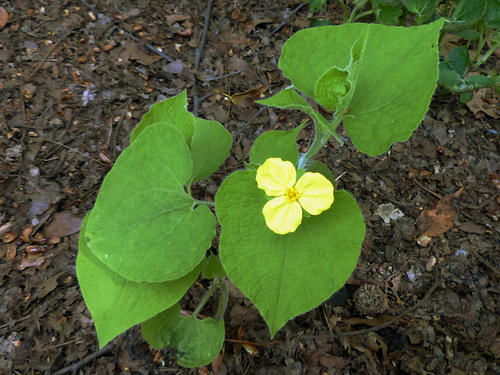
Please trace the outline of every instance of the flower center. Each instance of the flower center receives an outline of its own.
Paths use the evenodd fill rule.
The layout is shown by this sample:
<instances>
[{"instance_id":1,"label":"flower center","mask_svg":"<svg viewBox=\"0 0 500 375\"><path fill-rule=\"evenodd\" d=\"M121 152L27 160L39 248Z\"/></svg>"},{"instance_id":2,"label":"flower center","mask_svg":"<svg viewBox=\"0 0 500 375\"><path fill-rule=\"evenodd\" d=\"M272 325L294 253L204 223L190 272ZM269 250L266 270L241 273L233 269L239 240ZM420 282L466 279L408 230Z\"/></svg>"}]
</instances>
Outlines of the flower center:
<instances>
[{"instance_id":1,"label":"flower center","mask_svg":"<svg viewBox=\"0 0 500 375\"><path fill-rule=\"evenodd\" d=\"M289 202L293 202L299 199L300 195L299 191L293 187L286 189L286 197Z\"/></svg>"}]
</instances>

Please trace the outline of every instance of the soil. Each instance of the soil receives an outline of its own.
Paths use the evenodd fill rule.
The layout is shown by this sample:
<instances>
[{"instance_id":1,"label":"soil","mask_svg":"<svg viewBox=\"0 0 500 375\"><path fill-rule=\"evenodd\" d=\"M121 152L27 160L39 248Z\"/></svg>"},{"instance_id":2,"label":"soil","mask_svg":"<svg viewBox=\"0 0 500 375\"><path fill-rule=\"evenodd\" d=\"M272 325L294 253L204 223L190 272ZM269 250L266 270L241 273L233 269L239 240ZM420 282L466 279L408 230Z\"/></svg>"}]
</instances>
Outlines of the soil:
<instances>
[{"instance_id":1,"label":"soil","mask_svg":"<svg viewBox=\"0 0 500 375\"><path fill-rule=\"evenodd\" d=\"M297 112L263 108L250 101L234 104L225 96L264 86L266 97L289 84L276 66L283 43L296 31L308 27L313 15L296 0L214 0L198 65L197 54L202 43L208 1L120 1L84 0L32 1L0 2L10 16L0 31L0 343L0 373L13 374L317 374L500 374L500 245L500 187L499 124L494 101L482 102L489 110L471 112L456 97L437 93L421 126L407 142L394 145L390 151L374 159L358 152L347 139L343 148L332 140L319 156L339 178L338 187L352 192L363 211L367 232L358 266L345 287L316 309L289 322L273 340L255 308L233 288L226 317L226 341L223 352L213 364L199 369L178 368L173 350L152 351L135 327L118 337L100 352L92 319L82 299L74 270L81 217L92 208L102 180L118 155L128 144L129 134L151 104L187 89L192 111L199 116L221 122L235 137L231 156L214 176L200 183L195 192L211 199L223 178L243 165L254 139L265 130L291 128L306 118ZM333 0L319 15L341 23L342 10ZM206 286L203 282L196 284L185 300L187 307ZM300 133L300 146L306 148L312 137L311 125Z\"/></svg>"}]
</instances>

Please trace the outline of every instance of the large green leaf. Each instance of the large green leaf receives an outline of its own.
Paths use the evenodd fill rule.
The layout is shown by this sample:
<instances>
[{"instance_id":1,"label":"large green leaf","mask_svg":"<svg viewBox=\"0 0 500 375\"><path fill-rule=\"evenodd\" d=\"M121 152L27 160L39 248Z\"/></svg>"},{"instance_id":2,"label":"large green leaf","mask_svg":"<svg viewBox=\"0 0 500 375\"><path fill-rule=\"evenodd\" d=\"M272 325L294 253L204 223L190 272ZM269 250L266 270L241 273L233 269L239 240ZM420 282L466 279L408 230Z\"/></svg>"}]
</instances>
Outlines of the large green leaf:
<instances>
[{"instance_id":1,"label":"large green leaf","mask_svg":"<svg viewBox=\"0 0 500 375\"><path fill-rule=\"evenodd\" d=\"M438 4L439 0L399 0L404 4L408 10L410 12L418 15L417 20L417 24L422 24L428 22L432 17Z\"/></svg>"},{"instance_id":2,"label":"large green leaf","mask_svg":"<svg viewBox=\"0 0 500 375\"><path fill-rule=\"evenodd\" d=\"M407 140L423 118L426 112L436 85L438 73L438 41L439 31L444 21L440 20L428 25L407 28L370 24L351 24L302 30L290 38L284 45L279 64L285 75L290 78L297 89L314 99L316 82L331 68L346 69L351 61L352 48L364 33L366 38L359 62L359 71L352 98L346 109L348 113L344 116L344 125L354 144L362 151L370 155L377 155L386 151L392 143Z\"/></svg>"},{"instance_id":3,"label":"large green leaf","mask_svg":"<svg viewBox=\"0 0 500 375\"><path fill-rule=\"evenodd\" d=\"M152 125L158 125L171 126L181 132L190 150L193 164L192 181L196 182L206 178L211 174L216 171L219 167L229 155L232 142L232 138L228 131L218 122L198 118L187 111L187 92L185 90L178 95L160 102L153 104L149 112L145 114L140 122L131 135L131 143L148 127Z\"/></svg>"},{"instance_id":4,"label":"large green leaf","mask_svg":"<svg viewBox=\"0 0 500 375\"><path fill-rule=\"evenodd\" d=\"M225 333L223 319L218 321L212 318L208 318L200 320L195 317L182 315L180 307L177 303L174 306L142 324L142 332L144 337L153 348L157 349L161 349L166 346L177 350L178 364L184 367L198 367L203 366L211 362L221 350L224 340Z\"/></svg>"},{"instance_id":5,"label":"large green leaf","mask_svg":"<svg viewBox=\"0 0 500 375\"><path fill-rule=\"evenodd\" d=\"M297 163L299 154L298 151L296 141L297 136L304 125L300 125L293 129L289 130L274 130L263 133L256 139L250 151L250 162L256 164L263 164L268 158L275 157L280 157L284 160L291 161L295 166Z\"/></svg>"},{"instance_id":6,"label":"large green leaf","mask_svg":"<svg viewBox=\"0 0 500 375\"><path fill-rule=\"evenodd\" d=\"M152 317L177 303L197 278L201 269L201 264L187 275L177 280L160 283L138 283L127 280L107 267L95 257L88 248L85 240L86 236L86 227L89 215L87 215L82 224L79 243L79 250L76 265L78 279L81 291L87 306L92 315L97 333L100 347L102 347L114 337L131 327Z\"/></svg>"},{"instance_id":7,"label":"large green leaf","mask_svg":"<svg viewBox=\"0 0 500 375\"><path fill-rule=\"evenodd\" d=\"M313 308L324 301L343 285L355 267L364 236L365 228L360 210L353 198L345 191L335 191L335 201L330 209L317 216L305 217L296 232L285 235L277 235L267 227L262 213L262 209L267 200L265 193L257 187L255 169L235 172L225 179L216 196L216 211L222 228L220 240L220 257L224 268L232 281L256 306L266 321L273 336L288 320Z\"/></svg>"},{"instance_id":8,"label":"large green leaf","mask_svg":"<svg viewBox=\"0 0 500 375\"><path fill-rule=\"evenodd\" d=\"M104 180L96 202L88 221L86 234L87 244L94 255L102 262L128 280L139 282L143 281L158 282L177 279L192 271L204 256L215 234L215 219L211 211L205 206L194 207L194 199L183 191L185 186L192 178L192 162L188 147L181 133L173 127L161 124L147 126L132 144L122 152L115 164Z\"/></svg>"}]
</instances>

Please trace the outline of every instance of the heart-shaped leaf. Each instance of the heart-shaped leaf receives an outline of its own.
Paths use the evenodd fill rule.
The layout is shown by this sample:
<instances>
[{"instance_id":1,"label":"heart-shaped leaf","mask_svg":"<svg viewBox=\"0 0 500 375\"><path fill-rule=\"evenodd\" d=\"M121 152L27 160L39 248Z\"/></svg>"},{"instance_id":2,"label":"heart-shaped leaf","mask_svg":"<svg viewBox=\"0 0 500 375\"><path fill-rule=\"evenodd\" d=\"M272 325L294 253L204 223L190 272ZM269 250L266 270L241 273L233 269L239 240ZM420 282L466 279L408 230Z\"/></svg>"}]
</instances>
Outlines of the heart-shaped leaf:
<instances>
[{"instance_id":1,"label":"heart-shaped leaf","mask_svg":"<svg viewBox=\"0 0 500 375\"><path fill-rule=\"evenodd\" d=\"M79 243L79 250L76 265L78 280L83 297L94 321L100 346L101 348L113 338L127 329L152 317L177 303L197 278L201 269L201 264L188 274L180 279L161 283L137 283L125 279L102 263L88 248L85 240L86 236L86 227L89 215L87 215L82 224Z\"/></svg>"},{"instance_id":2,"label":"heart-shaped leaf","mask_svg":"<svg viewBox=\"0 0 500 375\"><path fill-rule=\"evenodd\" d=\"M211 211L205 206L195 207L193 198L185 192L185 186L192 178L192 161L189 149L181 133L170 125L154 124L145 128L129 147L122 152L112 169L105 178L93 210L89 217L86 234L87 245L95 256L103 263L126 279L137 282L159 282L177 279L192 271L203 258L215 234L215 219Z\"/></svg>"},{"instance_id":3,"label":"heart-shaped leaf","mask_svg":"<svg viewBox=\"0 0 500 375\"><path fill-rule=\"evenodd\" d=\"M335 191L335 201L330 209L318 215L303 219L302 223L295 232L285 235L277 235L267 227L261 210L267 201L265 193L257 187L255 169L235 172L225 179L216 196L216 211L222 228L219 247L222 264L232 282L255 304L266 321L273 336L289 319L314 308L343 286L356 265L365 230L362 215L354 199L345 191Z\"/></svg>"}]
</instances>

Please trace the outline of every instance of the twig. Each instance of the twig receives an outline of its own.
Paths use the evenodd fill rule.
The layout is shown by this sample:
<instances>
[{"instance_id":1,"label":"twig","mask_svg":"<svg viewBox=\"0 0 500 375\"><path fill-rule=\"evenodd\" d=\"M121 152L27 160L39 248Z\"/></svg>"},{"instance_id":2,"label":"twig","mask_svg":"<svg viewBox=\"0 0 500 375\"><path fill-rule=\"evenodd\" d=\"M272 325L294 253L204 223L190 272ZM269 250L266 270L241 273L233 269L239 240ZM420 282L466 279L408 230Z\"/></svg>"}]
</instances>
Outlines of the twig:
<instances>
[{"instance_id":1,"label":"twig","mask_svg":"<svg viewBox=\"0 0 500 375\"><path fill-rule=\"evenodd\" d=\"M269 37L271 37L276 33L284 26L288 23L288 21L292 16L303 8L306 4L307 3L301 3L303 4L298 5L293 11L283 17L284 19L282 23L278 25L275 29L270 32Z\"/></svg>"},{"instance_id":2,"label":"twig","mask_svg":"<svg viewBox=\"0 0 500 375\"><path fill-rule=\"evenodd\" d=\"M113 132L113 128L111 128L111 135L107 145L112 146L111 151L113 157L117 156L116 155L116 146L117 140L121 126L122 126L123 120L130 106L132 100L129 98L124 110L122 112L119 120Z\"/></svg>"},{"instance_id":3,"label":"twig","mask_svg":"<svg viewBox=\"0 0 500 375\"><path fill-rule=\"evenodd\" d=\"M200 44L196 50L195 55L195 70L198 70L200 62L202 52L206 41L208 30L211 13L213 2L213 0L209 0L204 20L204 25L201 38Z\"/></svg>"},{"instance_id":4,"label":"twig","mask_svg":"<svg viewBox=\"0 0 500 375\"><path fill-rule=\"evenodd\" d=\"M92 160L103 166L108 166L105 164L101 161L83 153L80 151L71 147L65 145L59 142L58 142L46 137L39 137L42 139L48 141L65 148L69 150L79 154Z\"/></svg>"},{"instance_id":5,"label":"twig","mask_svg":"<svg viewBox=\"0 0 500 375\"><path fill-rule=\"evenodd\" d=\"M434 196L440 200L443 198L443 197L429 189L424 186L420 183L414 178L413 177L414 182L420 187Z\"/></svg>"},{"instance_id":6,"label":"twig","mask_svg":"<svg viewBox=\"0 0 500 375\"><path fill-rule=\"evenodd\" d=\"M209 93L201 97L195 96L193 99L193 113L196 117L198 115L199 109L202 102L203 102L211 96L213 95L213 93Z\"/></svg>"},{"instance_id":7,"label":"twig","mask_svg":"<svg viewBox=\"0 0 500 375\"><path fill-rule=\"evenodd\" d=\"M282 343L284 341L282 340L276 340L266 343L257 343L252 341L236 339L227 339L227 338L223 341L234 343L251 345L256 346L265 347L270 346L276 344Z\"/></svg>"},{"instance_id":8,"label":"twig","mask_svg":"<svg viewBox=\"0 0 500 375\"><path fill-rule=\"evenodd\" d=\"M28 315L21 318L4 324L0 326L0 330L1 329L5 328L11 325L13 325L30 318L31 316L31 314Z\"/></svg>"},{"instance_id":9,"label":"twig","mask_svg":"<svg viewBox=\"0 0 500 375\"><path fill-rule=\"evenodd\" d=\"M74 372L101 356L110 352L114 348L114 344L109 344L98 351L91 354L79 361L73 364L59 370L53 373L52 375L62 375L67 373Z\"/></svg>"},{"instance_id":10,"label":"twig","mask_svg":"<svg viewBox=\"0 0 500 375\"><path fill-rule=\"evenodd\" d=\"M363 334L380 330L393 324L400 320L402 317L414 311L420 307L433 293L439 286L441 280L439 277L423 298L408 310L393 318L384 323L377 326L359 330L353 331L343 332L336 330L335 334L339 336L351 336Z\"/></svg>"},{"instance_id":11,"label":"twig","mask_svg":"<svg viewBox=\"0 0 500 375\"><path fill-rule=\"evenodd\" d=\"M242 125L234 135L233 138L236 139L236 138L241 132L244 128L245 128L267 108L268 107L260 107L251 117L251 118Z\"/></svg>"},{"instance_id":12,"label":"twig","mask_svg":"<svg viewBox=\"0 0 500 375\"><path fill-rule=\"evenodd\" d=\"M42 66L43 64L50 55L59 44L63 40L72 33L75 31L73 29L65 34L57 41L52 46L42 58L39 62L35 70L28 75L29 76L25 78L24 82L29 82L32 77L37 73Z\"/></svg>"}]
</instances>

